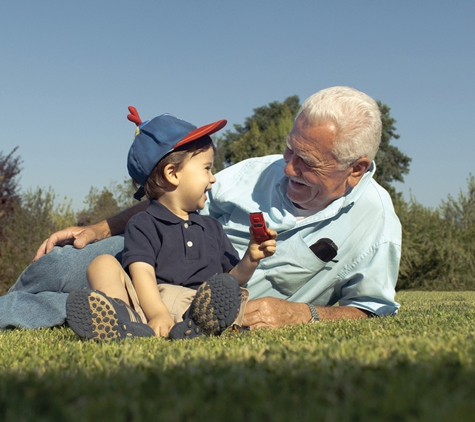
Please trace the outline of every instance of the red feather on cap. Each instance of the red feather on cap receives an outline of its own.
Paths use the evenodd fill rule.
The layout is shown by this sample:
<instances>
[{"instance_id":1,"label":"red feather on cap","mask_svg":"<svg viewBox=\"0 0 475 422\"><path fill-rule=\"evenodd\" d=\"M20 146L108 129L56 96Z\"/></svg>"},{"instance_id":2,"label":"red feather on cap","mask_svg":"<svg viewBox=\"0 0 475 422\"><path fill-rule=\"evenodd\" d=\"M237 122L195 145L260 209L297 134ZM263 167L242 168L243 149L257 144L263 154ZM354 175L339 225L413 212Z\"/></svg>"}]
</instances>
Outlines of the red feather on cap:
<instances>
[{"instance_id":1,"label":"red feather on cap","mask_svg":"<svg viewBox=\"0 0 475 422\"><path fill-rule=\"evenodd\" d=\"M127 119L132 122L139 126L142 124L142 121L135 107L131 106L129 106L128 109L130 112L131 113L127 115Z\"/></svg>"}]
</instances>

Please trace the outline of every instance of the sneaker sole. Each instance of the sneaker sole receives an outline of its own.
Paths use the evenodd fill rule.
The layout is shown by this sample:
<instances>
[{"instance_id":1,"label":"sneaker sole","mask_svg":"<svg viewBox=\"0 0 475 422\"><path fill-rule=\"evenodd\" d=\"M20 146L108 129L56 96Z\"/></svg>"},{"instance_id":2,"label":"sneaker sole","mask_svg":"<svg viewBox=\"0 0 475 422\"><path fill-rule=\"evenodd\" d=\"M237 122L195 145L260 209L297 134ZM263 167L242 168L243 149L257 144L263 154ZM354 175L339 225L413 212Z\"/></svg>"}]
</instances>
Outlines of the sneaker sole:
<instances>
[{"instance_id":1,"label":"sneaker sole","mask_svg":"<svg viewBox=\"0 0 475 422\"><path fill-rule=\"evenodd\" d=\"M241 294L238 283L233 276L226 274L220 274L211 278L205 282L199 287L191 305L185 314L183 322L174 325L170 332L170 338L175 339L189 339L204 335L210 336L215 335L219 335L234 322L239 312L241 304Z\"/></svg>"},{"instance_id":2,"label":"sneaker sole","mask_svg":"<svg viewBox=\"0 0 475 422\"><path fill-rule=\"evenodd\" d=\"M108 341L129 338L154 336L153 330L147 325L136 322L119 322L113 303L106 297L94 291L88 290L77 290L69 294L66 304L67 320L68 324L73 331L81 337L101 341ZM131 314L131 319L135 317Z\"/></svg>"}]
</instances>

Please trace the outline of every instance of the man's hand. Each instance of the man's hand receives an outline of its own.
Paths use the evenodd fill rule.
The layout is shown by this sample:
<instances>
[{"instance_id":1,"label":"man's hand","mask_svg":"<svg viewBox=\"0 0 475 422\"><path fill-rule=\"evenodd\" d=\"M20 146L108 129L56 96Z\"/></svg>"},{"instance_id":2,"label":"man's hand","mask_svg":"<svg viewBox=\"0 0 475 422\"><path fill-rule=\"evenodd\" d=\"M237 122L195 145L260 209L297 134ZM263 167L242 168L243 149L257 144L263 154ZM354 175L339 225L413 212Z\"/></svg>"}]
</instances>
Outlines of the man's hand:
<instances>
[{"instance_id":1,"label":"man's hand","mask_svg":"<svg viewBox=\"0 0 475 422\"><path fill-rule=\"evenodd\" d=\"M248 326L252 329L261 327L276 328L286 325L295 325L309 322L312 316L309 308L306 303L300 303L288 302L286 300L268 297L248 301L243 321L243 325ZM318 312L321 320L356 319L369 317L372 313L353 307L343 306L337 307L317 307Z\"/></svg>"},{"instance_id":2,"label":"man's hand","mask_svg":"<svg viewBox=\"0 0 475 422\"><path fill-rule=\"evenodd\" d=\"M285 300L269 297L252 300L247 303L246 309L243 321L243 325L248 326L252 329L264 327L271 328L277 328L286 325L294 325L308 322L311 318L310 311L307 304L289 302Z\"/></svg>"},{"instance_id":3,"label":"man's hand","mask_svg":"<svg viewBox=\"0 0 475 422\"><path fill-rule=\"evenodd\" d=\"M104 239L110 235L110 230L105 220L101 222L90 226L80 227L69 227L49 235L51 236L43 242L39 248L33 260L34 262L44 255L50 252L56 246L72 245L79 249L83 248L88 244Z\"/></svg>"}]
</instances>

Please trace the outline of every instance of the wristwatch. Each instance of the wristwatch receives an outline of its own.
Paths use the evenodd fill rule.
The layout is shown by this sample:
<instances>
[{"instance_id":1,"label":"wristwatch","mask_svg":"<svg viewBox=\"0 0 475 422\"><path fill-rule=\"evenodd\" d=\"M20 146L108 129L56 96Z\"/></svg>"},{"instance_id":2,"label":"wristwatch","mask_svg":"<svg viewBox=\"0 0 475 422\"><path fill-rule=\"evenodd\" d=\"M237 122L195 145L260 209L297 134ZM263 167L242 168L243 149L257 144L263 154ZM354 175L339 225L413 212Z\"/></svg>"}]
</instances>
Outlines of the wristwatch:
<instances>
[{"instance_id":1,"label":"wristwatch","mask_svg":"<svg viewBox=\"0 0 475 422\"><path fill-rule=\"evenodd\" d=\"M307 303L308 306L310 310L312 317L309 323L314 323L320 320L320 317L315 306L309 303Z\"/></svg>"}]
</instances>

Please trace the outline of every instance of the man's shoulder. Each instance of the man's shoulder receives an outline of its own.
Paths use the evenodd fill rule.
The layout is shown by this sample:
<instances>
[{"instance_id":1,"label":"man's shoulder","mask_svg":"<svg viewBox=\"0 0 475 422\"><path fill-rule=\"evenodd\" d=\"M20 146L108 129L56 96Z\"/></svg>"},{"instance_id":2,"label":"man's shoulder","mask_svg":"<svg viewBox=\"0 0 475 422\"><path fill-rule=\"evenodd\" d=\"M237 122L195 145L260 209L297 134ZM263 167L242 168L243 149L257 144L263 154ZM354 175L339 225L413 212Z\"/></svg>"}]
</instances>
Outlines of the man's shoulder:
<instances>
[{"instance_id":1,"label":"man's shoulder","mask_svg":"<svg viewBox=\"0 0 475 422\"><path fill-rule=\"evenodd\" d=\"M231 189L237 191L239 186L254 186L265 179L267 182L272 184L271 180L277 180L283 177L285 164L281 155L269 155L271 156L257 157L247 159L228 167L216 174L217 183L213 186L213 191Z\"/></svg>"},{"instance_id":2,"label":"man's shoulder","mask_svg":"<svg viewBox=\"0 0 475 422\"><path fill-rule=\"evenodd\" d=\"M378 184L376 180L371 179L362 196L356 203L358 211L362 215L366 216L367 221L372 221L370 226L373 231L380 230L386 234L386 236L392 237L399 234L401 225L398 217L395 211L391 197L387 190Z\"/></svg>"},{"instance_id":3,"label":"man's shoulder","mask_svg":"<svg viewBox=\"0 0 475 422\"><path fill-rule=\"evenodd\" d=\"M394 212L394 208L393 204L392 199L388 191L383 187L373 178L370 181L369 185L365 191L366 195L366 201L370 201L374 203L375 206L377 206L386 211L390 211Z\"/></svg>"},{"instance_id":4,"label":"man's shoulder","mask_svg":"<svg viewBox=\"0 0 475 422\"><path fill-rule=\"evenodd\" d=\"M217 179L218 178L226 176L233 174L237 174L246 170L251 169L255 172L262 169L268 168L272 168L278 170L282 170L285 166L282 155L268 155L270 156L256 157L250 158L234 164L224 169L216 174Z\"/></svg>"}]
</instances>

